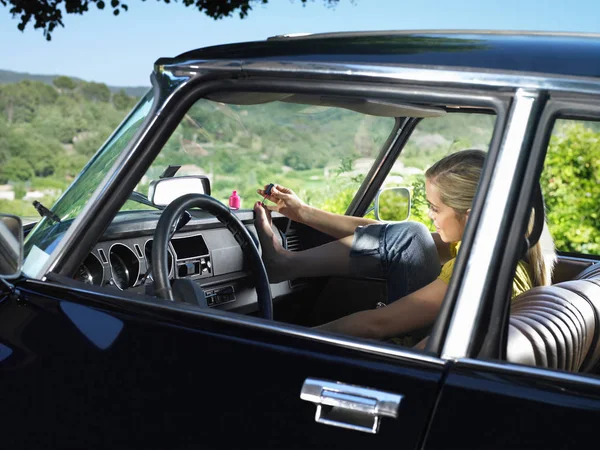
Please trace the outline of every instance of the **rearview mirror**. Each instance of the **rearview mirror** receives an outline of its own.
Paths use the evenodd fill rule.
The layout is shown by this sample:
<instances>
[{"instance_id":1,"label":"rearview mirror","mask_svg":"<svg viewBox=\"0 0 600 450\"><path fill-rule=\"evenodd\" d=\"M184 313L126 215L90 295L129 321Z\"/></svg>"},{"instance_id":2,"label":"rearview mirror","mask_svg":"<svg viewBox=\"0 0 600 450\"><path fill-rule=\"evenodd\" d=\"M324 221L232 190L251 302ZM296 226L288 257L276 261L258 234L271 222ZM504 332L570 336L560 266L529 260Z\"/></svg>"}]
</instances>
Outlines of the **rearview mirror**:
<instances>
[{"instance_id":1,"label":"rearview mirror","mask_svg":"<svg viewBox=\"0 0 600 450\"><path fill-rule=\"evenodd\" d=\"M394 187L392 188L386 188L379 191L375 199L374 211L376 219L382 221L398 222L407 220L410 215L411 204L410 191L405 187Z\"/></svg>"},{"instance_id":2,"label":"rearview mirror","mask_svg":"<svg viewBox=\"0 0 600 450\"><path fill-rule=\"evenodd\" d=\"M20 276L23 256L23 226L20 218L16 216L4 214L0 214L0 278L8 279Z\"/></svg>"},{"instance_id":3,"label":"rearview mirror","mask_svg":"<svg viewBox=\"0 0 600 450\"><path fill-rule=\"evenodd\" d=\"M149 186L148 198L155 206L166 206L179 197L186 194L194 193L210 195L211 194L209 177L197 175L199 176L188 176L165 178L157 180L151 182Z\"/></svg>"}]
</instances>

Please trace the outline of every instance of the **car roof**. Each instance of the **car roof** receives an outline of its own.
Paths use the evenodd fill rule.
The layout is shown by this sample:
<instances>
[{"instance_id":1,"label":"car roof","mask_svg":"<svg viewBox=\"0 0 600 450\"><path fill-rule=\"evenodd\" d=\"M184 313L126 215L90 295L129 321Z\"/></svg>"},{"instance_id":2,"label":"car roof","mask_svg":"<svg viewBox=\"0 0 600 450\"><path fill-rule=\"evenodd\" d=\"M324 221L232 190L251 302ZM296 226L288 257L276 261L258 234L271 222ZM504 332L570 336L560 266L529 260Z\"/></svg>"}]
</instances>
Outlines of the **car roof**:
<instances>
[{"instance_id":1,"label":"car roof","mask_svg":"<svg viewBox=\"0 0 600 450\"><path fill-rule=\"evenodd\" d=\"M266 40L222 45L202 48L186 52L174 58L160 58L156 63L166 65L175 64L179 66L207 60L274 61L362 64L388 64L419 67L475 68L489 70L600 78L600 34L535 32L505 31L430 31L389 31L313 34L297 36L289 35L276 36Z\"/></svg>"}]
</instances>

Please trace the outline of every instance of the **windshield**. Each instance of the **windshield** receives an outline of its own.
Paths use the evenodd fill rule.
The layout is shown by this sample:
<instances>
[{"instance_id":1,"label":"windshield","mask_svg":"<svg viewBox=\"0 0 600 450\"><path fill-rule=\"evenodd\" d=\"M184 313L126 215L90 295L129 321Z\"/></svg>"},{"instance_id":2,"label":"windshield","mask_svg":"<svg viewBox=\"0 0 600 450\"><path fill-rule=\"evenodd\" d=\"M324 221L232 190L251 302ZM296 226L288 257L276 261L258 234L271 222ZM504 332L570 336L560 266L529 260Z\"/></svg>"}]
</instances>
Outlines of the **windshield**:
<instances>
[{"instance_id":1,"label":"windshield","mask_svg":"<svg viewBox=\"0 0 600 450\"><path fill-rule=\"evenodd\" d=\"M127 146L141 126L150 110L154 99L150 90L136 108L95 156L90 161L71 185L51 209L55 216L59 217L60 223L48 217L42 218L33 230L29 233L25 242L25 259L23 272L29 276L34 277L47 259L73 221L83 209L92 196L119 156Z\"/></svg>"},{"instance_id":2,"label":"windshield","mask_svg":"<svg viewBox=\"0 0 600 450\"><path fill-rule=\"evenodd\" d=\"M169 166L180 166L175 176L196 175L206 176L210 181L212 197L227 205L234 190L240 196L242 209L251 209L254 201L263 199L255 193L257 188L275 182L294 190L308 204L328 211L344 214L369 169L394 129L395 118L369 115L337 107L308 105L277 101L253 104L229 104L203 98L197 101L188 111L138 185L136 191L147 196L150 183L158 179ZM143 209L145 205L129 201L122 209Z\"/></svg>"}]
</instances>

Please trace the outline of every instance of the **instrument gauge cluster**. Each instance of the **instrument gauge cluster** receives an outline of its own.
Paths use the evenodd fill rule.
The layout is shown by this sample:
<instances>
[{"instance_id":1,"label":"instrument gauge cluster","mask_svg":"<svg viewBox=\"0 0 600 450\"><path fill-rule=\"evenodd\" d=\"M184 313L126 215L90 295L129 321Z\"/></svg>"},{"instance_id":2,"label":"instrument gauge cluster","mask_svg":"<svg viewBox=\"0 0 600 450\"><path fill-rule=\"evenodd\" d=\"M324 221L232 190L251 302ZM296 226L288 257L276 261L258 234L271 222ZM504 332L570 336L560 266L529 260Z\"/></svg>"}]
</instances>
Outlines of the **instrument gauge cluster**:
<instances>
[{"instance_id":1,"label":"instrument gauge cluster","mask_svg":"<svg viewBox=\"0 0 600 450\"><path fill-rule=\"evenodd\" d=\"M76 272L73 278L84 283L92 285L102 285L104 280L104 271L101 261L92 253L90 253L79 267Z\"/></svg>"}]
</instances>

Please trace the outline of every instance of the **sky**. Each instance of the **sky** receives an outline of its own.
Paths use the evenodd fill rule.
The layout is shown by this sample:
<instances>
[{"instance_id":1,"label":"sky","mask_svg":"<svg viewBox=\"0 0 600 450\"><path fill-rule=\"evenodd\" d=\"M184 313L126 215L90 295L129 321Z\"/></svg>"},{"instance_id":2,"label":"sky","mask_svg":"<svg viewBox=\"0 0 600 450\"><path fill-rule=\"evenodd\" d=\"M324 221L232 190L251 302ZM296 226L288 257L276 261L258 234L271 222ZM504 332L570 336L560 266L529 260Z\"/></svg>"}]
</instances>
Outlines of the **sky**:
<instances>
[{"instance_id":1,"label":"sky","mask_svg":"<svg viewBox=\"0 0 600 450\"><path fill-rule=\"evenodd\" d=\"M173 56L192 49L221 44L259 40L279 34L371 30L476 29L585 32L600 32L600 3L596 0L545 0L504 0L500 1L472 0L341 0L334 8L326 6L324 0L312 0L303 6L300 0L270 0L267 5L256 4L244 20L237 15L216 21L175 0L168 4L155 0L124 0L130 10L114 17L111 9L98 10L93 4L85 15L63 15L65 27L54 29L51 42L46 41L41 30L35 30L30 23L23 33L16 28L20 20L11 17L8 7L0 6L0 69L37 74L65 75L115 86L150 86L149 76L156 58Z\"/></svg>"}]
</instances>

